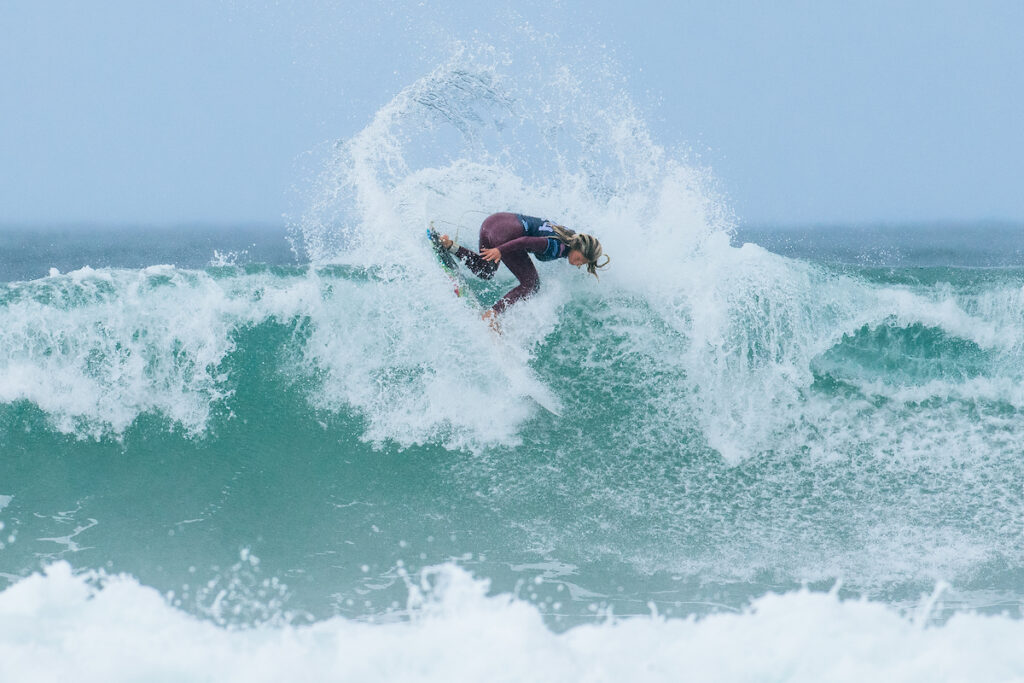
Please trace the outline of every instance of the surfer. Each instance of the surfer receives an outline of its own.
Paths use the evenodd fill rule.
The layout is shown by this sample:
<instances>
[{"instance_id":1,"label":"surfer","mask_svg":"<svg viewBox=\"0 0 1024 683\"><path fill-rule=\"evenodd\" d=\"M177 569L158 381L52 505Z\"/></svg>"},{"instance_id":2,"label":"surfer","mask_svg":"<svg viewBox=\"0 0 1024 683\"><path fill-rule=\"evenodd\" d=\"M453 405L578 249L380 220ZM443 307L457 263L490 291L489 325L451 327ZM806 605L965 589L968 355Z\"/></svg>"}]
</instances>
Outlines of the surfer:
<instances>
[{"instance_id":1,"label":"surfer","mask_svg":"<svg viewBox=\"0 0 1024 683\"><path fill-rule=\"evenodd\" d=\"M597 276L597 270L606 266L610 259L605 254L605 261L598 263L603 251L600 242L592 236L574 231L541 218L512 213L503 212L490 215L482 223L479 235L480 253L473 252L457 244L446 235L440 237L441 245L466 265L472 273L485 280L491 279L502 260L520 282L482 315L485 320L490 320L518 301L534 294L539 288L539 277L535 266L529 257L530 252L540 261L551 261L564 258L571 264L580 267L585 265L589 273Z\"/></svg>"}]
</instances>

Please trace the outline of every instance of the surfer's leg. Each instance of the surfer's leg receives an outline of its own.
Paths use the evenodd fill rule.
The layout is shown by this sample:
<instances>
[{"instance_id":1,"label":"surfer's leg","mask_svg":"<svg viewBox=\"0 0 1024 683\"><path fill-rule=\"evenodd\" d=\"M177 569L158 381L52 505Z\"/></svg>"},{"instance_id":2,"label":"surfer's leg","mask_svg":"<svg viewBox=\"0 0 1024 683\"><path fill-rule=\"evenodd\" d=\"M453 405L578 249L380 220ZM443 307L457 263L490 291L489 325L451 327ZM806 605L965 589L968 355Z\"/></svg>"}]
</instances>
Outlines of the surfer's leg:
<instances>
[{"instance_id":1,"label":"surfer's leg","mask_svg":"<svg viewBox=\"0 0 1024 683\"><path fill-rule=\"evenodd\" d=\"M503 258L503 261L509 269L519 279L519 285L504 295L493 307L496 313L500 313L516 302L532 295L539 289L539 277L535 266L527 252L519 252L510 254Z\"/></svg>"}]
</instances>

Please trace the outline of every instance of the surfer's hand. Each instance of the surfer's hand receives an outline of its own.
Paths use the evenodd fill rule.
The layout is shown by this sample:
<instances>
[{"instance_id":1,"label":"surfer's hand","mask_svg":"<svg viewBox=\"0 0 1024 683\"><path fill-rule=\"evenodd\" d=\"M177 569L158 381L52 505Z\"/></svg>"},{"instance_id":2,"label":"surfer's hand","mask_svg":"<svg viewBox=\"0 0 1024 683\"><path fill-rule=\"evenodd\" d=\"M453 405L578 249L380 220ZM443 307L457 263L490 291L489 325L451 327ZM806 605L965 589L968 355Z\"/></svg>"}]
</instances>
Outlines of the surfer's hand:
<instances>
[{"instance_id":1,"label":"surfer's hand","mask_svg":"<svg viewBox=\"0 0 1024 683\"><path fill-rule=\"evenodd\" d=\"M486 249L482 249L480 253L483 257L485 261L493 262L498 263L501 259L501 251L497 248L490 248Z\"/></svg>"},{"instance_id":2,"label":"surfer's hand","mask_svg":"<svg viewBox=\"0 0 1024 683\"><path fill-rule=\"evenodd\" d=\"M440 236L440 242L443 248L448 250L452 246L453 242L448 235L445 234Z\"/></svg>"}]
</instances>

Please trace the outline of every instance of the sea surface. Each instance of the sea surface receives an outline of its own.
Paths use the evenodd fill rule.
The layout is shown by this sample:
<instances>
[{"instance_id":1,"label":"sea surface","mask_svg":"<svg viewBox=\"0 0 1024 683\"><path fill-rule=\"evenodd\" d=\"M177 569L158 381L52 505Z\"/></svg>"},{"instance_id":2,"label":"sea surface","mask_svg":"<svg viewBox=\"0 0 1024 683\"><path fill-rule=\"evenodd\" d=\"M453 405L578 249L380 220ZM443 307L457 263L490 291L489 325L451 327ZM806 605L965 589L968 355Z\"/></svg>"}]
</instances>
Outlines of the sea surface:
<instances>
[{"instance_id":1,"label":"sea surface","mask_svg":"<svg viewBox=\"0 0 1024 683\"><path fill-rule=\"evenodd\" d=\"M754 227L732 215L708 171L654 142L629 102L547 109L536 104L564 85L507 73L484 52L456 56L396 96L357 134L329 146L301 214L276 226L0 226L0 680L983 680L1024 680L1024 228L1006 223ZM599 236L613 261L598 280L562 263L540 264L542 291L506 314L498 337L452 291L423 238L429 221L474 248L480 219L498 209L545 216ZM480 301L492 302L514 283L504 269L493 282L470 282Z\"/></svg>"}]
</instances>

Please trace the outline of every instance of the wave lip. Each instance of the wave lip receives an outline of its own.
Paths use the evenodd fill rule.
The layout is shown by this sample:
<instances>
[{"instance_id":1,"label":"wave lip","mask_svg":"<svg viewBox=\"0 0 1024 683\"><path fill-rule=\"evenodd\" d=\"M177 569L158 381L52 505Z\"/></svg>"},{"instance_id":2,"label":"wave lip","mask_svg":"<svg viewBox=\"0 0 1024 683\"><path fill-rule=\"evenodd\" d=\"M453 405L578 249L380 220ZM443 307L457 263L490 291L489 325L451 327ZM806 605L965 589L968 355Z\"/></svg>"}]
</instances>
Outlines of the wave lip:
<instances>
[{"instance_id":1,"label":"wave lip","mask_svg":"<svg viewBox=\"0 0 1024 683\"><path fill-rule=\"evenodd\" d=\"M81 438L121 438L142 414L157 415L189 438L208 435L213 418L254 397L234 393L246 377L231 363L247 343L266 347L281 383L312 383L307 398L311 409L359 415L364 421L363 440L404 446L439 442L453 448L517 442L519 425L539 409L538 399L557 410L558 400L531 372L529 344L499 344L473 312L452 296L442 274L431 264L429 269L383 274L369 269L338 266L289 272L190 271L162 265L137 270L87 268L42 280L0 285L0 404L32 403L45 413L49 429ZM278 385L267 387L265 405L273 406Z\"/></svg>"}]
</instances>

